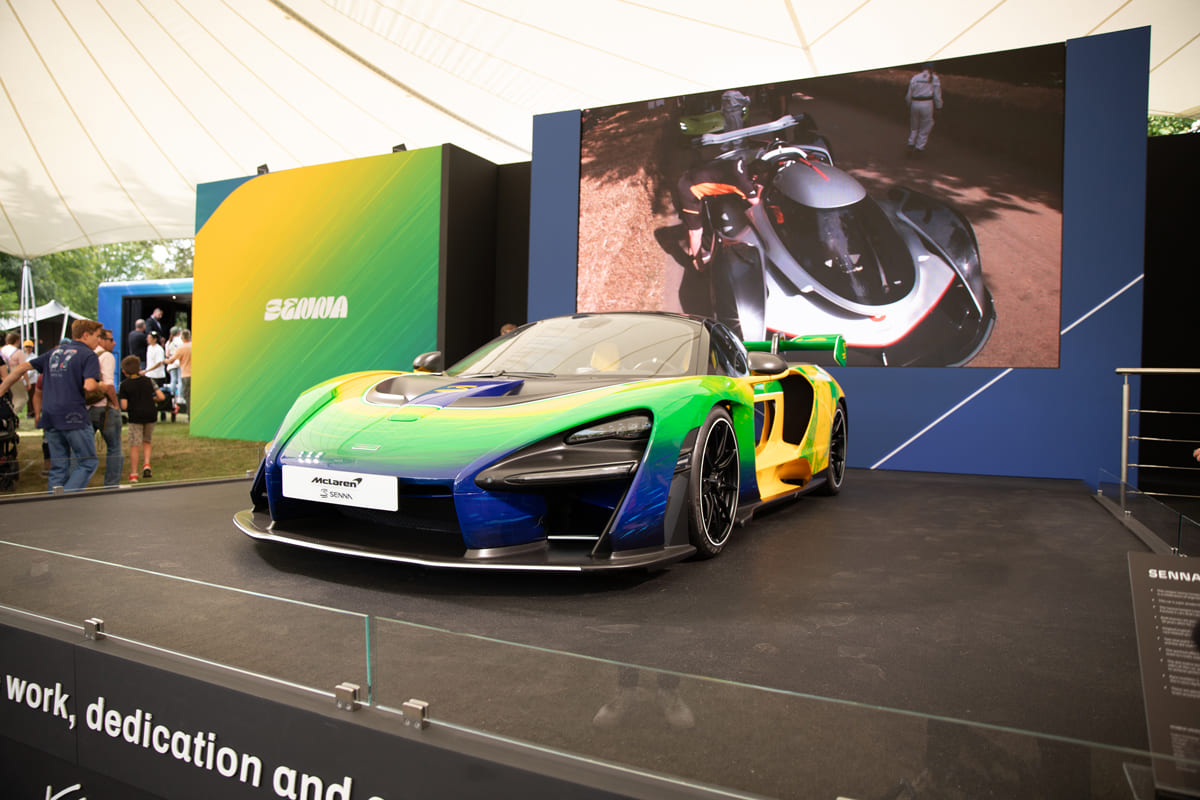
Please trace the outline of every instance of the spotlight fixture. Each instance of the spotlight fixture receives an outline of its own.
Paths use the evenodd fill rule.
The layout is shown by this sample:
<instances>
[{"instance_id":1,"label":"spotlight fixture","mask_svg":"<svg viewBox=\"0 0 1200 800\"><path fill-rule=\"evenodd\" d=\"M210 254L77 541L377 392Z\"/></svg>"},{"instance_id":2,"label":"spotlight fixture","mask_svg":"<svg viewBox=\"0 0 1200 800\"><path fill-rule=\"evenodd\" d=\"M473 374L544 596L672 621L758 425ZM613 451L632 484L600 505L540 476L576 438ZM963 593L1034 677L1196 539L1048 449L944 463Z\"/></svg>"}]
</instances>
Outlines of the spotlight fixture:
<instances>
[{"instance_id":1,"label":"spotlight fixture","mask_svg":"<svg viewBox=\"0 0 1200 800\"><path fill-rule=\"evenodd\" d=\"M392 151L394 153L407 151L406 144L403 143L393 146Z\"/></svg>"},{"instance_id":2,"label":"spotlight fixture","mask_svg":"<svg viewBox=\"0 0 1200 800\"><path fill-rule=\"evenodd\" d=\"M257 175L263 175L268 174L270 170L268 166L265 162L257 167Z\"/></svg>"}]
</instances>

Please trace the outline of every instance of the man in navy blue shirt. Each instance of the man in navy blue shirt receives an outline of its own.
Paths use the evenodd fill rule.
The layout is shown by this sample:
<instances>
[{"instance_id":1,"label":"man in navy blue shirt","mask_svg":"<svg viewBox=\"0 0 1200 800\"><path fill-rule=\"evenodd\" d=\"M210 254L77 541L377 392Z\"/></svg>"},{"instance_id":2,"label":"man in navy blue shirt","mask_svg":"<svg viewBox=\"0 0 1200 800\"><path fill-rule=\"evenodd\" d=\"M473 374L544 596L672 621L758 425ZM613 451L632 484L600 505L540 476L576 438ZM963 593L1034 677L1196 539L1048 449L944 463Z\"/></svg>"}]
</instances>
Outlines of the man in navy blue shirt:
<instances>
[{"instance_id":1,"label":"man in navy blue shirt","mask_svg":"<svg viewBox=\"0 0 1200 800\"><path fill-rule=\"evenodd\" d=\"M99 388L100 373L99 362L94 350L99 342L102 323L93 320L79 319L73 322L71 330L73 339L19 366L0 382L0 396L27 371L32 368L43 374L41 427L50 453L49 490L61 485L65 491L79 491L85 489L98 464L93 431L84 395ZM72 455L76 461L72 470Z\"/></svg>"}]
</instances>

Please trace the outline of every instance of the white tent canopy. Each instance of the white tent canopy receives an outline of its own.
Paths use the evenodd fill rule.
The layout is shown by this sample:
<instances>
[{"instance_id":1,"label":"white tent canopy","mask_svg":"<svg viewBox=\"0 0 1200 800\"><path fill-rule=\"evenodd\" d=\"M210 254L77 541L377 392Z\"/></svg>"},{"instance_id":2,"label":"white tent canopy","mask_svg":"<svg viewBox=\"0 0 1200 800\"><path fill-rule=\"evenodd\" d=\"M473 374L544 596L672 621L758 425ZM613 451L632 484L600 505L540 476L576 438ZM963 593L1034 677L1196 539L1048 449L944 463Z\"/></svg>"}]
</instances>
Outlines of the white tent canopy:
<instances>
[{"instance_id":1,"label":"white tent canopy","mask_svg":"<svg viewBox=\"0 0 1200 800\"><path fill-rule=\"evenodd\" d=\"M0 315L0 331L14 331L21 327L35 324L59 316L64 316L63 323L64 336L68 323L74 319L79 319L83 317L56 300L52 300L33 309L31 314L27 312L19 312L7 315Z\"/></svg>"},{"instance_id":2,"label":"white tent canopy","mask_svg":"<svg viewBox=\"0 0 1200 800\"><path fill-rule=\"evenodd\" d=\"M389 152L402 142L411 149L451 142L499 164L530 159L533 115L731 86L836 73L1041 44L1147 25L1152 26L1149 110L1153 113L1200 114L1200 4L1192 0L866 0L747 0L741 3L710 0L590 0L586 3L531 0L5 0L0 15L0 251L26 257L92 244L193 235L196 184L254 173L260 163L276 170Z\"/></svg>"}]
</instances>

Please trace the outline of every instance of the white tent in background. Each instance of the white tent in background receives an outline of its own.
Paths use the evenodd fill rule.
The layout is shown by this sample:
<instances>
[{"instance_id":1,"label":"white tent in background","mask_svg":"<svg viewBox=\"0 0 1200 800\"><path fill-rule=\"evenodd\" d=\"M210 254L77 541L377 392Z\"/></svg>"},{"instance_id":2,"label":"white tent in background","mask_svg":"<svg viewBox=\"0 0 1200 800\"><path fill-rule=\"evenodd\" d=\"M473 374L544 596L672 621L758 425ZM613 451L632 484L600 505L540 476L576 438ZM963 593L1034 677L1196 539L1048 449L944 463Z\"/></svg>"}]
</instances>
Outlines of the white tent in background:
<instances>
[{"instance_id":1,"label":"white tent in background","mask_svg":"<svg viewBox=\"0 0 1200 800\"><path fill-rule=\"evenodd\" d=\"M532 117L543 113L1029 46L1151 25L1149 110L1157 114L1200 114L1200 4L1194 0L923 0L750 0L741 4L708 0L592 0L587 3L535 0L178 0L170 2L9 0L0 9L0 249L24 258L98 243L192 236L196 184L251 174L263 162L275 170L385 153L401 142L411 149L451 142L499 164L531 158Z\"/></svg>"},{"instance_id":2,"label":"white tent in background","mask_svg":"<svg viewBox=\"0 0 1200 800\"><path fill-rule=\"evenodd\" d=\"M38 337L26 332L35 328L44 333L48 332L45 326L39 324L52 320L56 317L61 317L61 330L57 330L56 338L48 339L42 343L46 347L55 345L69 334L71 320L82 318L82 315L73 312L66 306L55 300L50 301L33 309L32 317L21 312L0 316L0 331L4 332L21 329L22 338L32 338L36 344Z\"/></svg>"}]
</instances>

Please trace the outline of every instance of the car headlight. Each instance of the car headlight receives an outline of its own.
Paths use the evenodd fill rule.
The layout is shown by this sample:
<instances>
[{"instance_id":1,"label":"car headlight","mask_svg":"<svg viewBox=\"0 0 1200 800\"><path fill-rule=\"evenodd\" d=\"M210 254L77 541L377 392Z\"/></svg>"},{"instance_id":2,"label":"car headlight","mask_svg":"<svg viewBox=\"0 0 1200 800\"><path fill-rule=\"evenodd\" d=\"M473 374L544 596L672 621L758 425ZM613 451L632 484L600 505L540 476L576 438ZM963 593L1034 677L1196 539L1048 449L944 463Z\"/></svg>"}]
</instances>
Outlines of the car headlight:
<instances>
[{"instance_id":1,"label":"car headlight","mask_svg":"<svg viewBox=\"0 0 1200 800\"><path fill-rule=\"evenodd\" d=\"M483 490L540 491L569 485L628 480L636 471L646 449L652 424L652 415L646 411L600 421L565 434L554 434L502 459L479 473L474 481Z\"/></svg>"},{"instance_id":2,"label":"car headlight","mask_svg":"<svg viewBox=\"0 0 1200 800\"><path fill-rule=\"evenodd\" d=\"M580 429L567 436L566 440L567 444L577 444L607 439L622 439L631 440L647 437L652 426L651 418L644 414L635 414L596 424Z\"/></svg>"}]
</instances>

